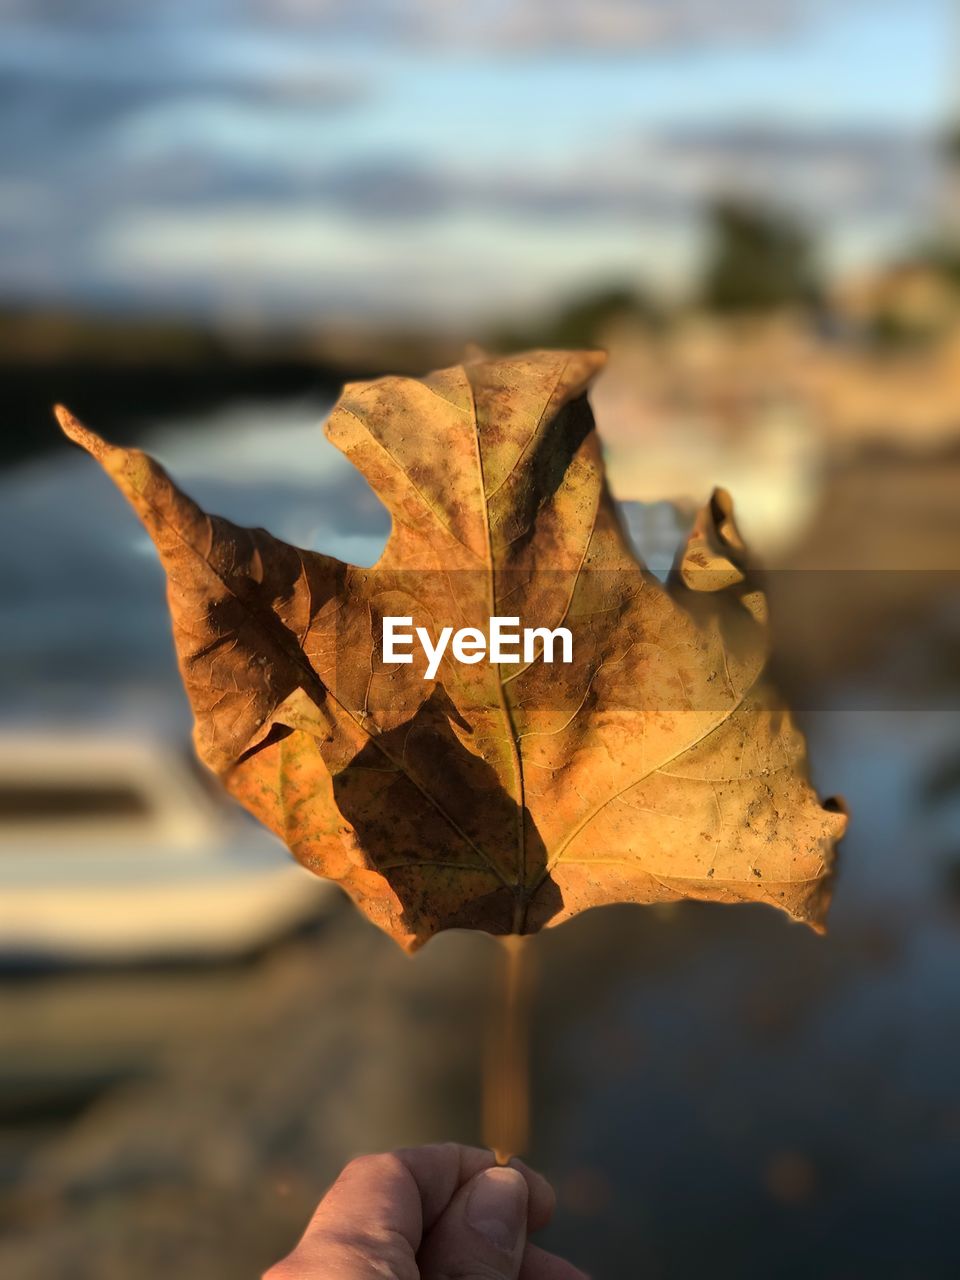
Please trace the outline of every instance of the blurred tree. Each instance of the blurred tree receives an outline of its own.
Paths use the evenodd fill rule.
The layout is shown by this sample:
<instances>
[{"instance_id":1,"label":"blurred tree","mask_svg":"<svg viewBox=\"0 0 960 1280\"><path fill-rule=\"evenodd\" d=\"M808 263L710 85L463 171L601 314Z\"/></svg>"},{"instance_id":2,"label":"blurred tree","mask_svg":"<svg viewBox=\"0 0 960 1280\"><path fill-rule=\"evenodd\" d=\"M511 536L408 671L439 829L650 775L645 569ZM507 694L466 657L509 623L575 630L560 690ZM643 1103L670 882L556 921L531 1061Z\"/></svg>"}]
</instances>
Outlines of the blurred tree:
<instances>
[{"instance_id":1,"label":"blurred tree","mask_svg":"<svg viewBox=\"0 0 960 1280\"><path fill-rule=\"evenodd\" d=\"M701 302L710 309L727 312L764 310L794 304L808 305L817 301L819 296L811 237L801 225L782 211L734 197L724 197L711 202L707 211L709 244L700 292Z\"/></svg>"},{"instance_id":2,"label":"blurred tree","mask_svg":"<svg viewBox=\"0 0 960 1280\"><path fill-rule=\"evenodd\" d=\"M520 326L509 324L499 326L488 337L488 345L494 350L503 352L538 347L562 349L575 349L603 346L608 328L617 321L630 320L652 328L659 325L663 318L662 309L645 289L620 285L607 285L575 297L540 319Z\"/></svg>"},{"instance_id":3,"label":"blurred tree","mask_svg":"<svg viewBox=\"0 0 960 1280\"><path fill-rule=\"evenodd\" d=\"M602 337L604 331L610 324L621 320L630 319L649 324L655 323L659 317L658 310L649 296L644 292L622 286L612 286L574 299L558 313L550 327L551 345L559 347L575 347L595 345Z\"/></svg>"}]
</instances>

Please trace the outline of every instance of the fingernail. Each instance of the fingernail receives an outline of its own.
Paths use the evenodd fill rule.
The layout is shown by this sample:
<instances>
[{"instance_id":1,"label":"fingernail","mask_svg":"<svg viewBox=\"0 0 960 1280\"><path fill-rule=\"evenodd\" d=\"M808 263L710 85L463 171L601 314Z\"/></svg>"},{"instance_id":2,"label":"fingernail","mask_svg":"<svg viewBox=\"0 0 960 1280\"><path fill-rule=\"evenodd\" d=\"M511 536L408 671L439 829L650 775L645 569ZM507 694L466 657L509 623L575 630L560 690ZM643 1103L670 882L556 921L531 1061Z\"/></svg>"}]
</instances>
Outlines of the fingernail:
<instances>
[{"instance_id":1,"label":"fingernail","mask_svg":"<svg viewBox=\"0 0 960 1280\"><path fill-rule=\"evenodd\" d=\"M488 1169L475 1178L466 1206L466 1219L471 1227L505 1252L513 1252L524 1229L527 1215L527 1186L522 1174L510 1167Z\"/></svg>"}]
</instances>

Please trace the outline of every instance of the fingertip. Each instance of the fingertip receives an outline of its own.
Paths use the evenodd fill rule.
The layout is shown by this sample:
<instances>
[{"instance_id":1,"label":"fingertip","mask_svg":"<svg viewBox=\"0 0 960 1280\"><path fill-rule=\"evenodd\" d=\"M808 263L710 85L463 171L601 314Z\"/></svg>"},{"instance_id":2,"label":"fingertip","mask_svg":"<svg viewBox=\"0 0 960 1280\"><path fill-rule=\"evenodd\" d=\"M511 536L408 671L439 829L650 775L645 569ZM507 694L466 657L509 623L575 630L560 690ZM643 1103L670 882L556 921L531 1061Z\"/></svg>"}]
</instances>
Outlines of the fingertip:
<instances>
[{"instance_id":1,"label":"fingertip","mask_svg":"<svg viewBox=\"0 0 960 1280\"><path fill-rule=\"evenodd\" d=\"M493 1153L488 1149L447 1142L397 1149L393 1153L409 1170L419 1186L423 1202L424 1231L429 1230L457 1190L483 1170L496 1167ZM512 1168L522 1174L528 1186L528 1219L530 1232L540 1230L551 1221L556 1207L556 1196L549 1180L518 1158L512 1158L505 1167Z\"/></svg>"},{"instance_id":2,"label":"fingertip","mask_svg":"<svg viewBox=\"0 0 960 1280\"><path fill-rule=\"evenodd\" d=\"M529 1192L529 1182L517 1168L494 1166L479 1173L469 1182L465 1208L466 1220L470 1227L504 1252L510 1254L515 1252L526 1233Z\"/></svg>"},{"instance_id":3,"label":"fingertip","mask_svg":"<svg viewBox=\"0 0 960 1280\"><path fill-rule=\"evenodd\" d=\"M556 1209L556 1194L551 1184L544 1175L533 1169L520 1159L513 1157L506 1166L518 1170L526 1180L529 1188L529 1230L534 1231L542 1229L551 1221Z\"/></svg>"}]
</instances>

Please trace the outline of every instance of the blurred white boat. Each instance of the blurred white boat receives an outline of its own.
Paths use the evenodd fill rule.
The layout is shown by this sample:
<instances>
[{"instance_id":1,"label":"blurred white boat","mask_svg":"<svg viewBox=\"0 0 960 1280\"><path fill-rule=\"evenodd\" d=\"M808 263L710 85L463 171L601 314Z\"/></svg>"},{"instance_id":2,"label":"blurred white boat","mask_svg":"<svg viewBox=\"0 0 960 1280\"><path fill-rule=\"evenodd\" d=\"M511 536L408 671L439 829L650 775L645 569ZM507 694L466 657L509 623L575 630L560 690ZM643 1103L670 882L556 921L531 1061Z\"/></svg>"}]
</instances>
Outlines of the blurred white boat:
<instances>
[{"instance_id":1,"label":"blurred white boat","mask_svg":"<svg viewBox=\"0 0 960 1280\"><path fill-rule=\"evenodd\" d=\"M218 793L186 756L162 741L144 737L64 731L36 733L7 730L0 734L0 960L86 962L230 957L253 951L325 912L338 900L338 890L297 865L279 842Z\"/></svg>"}]
</instances>

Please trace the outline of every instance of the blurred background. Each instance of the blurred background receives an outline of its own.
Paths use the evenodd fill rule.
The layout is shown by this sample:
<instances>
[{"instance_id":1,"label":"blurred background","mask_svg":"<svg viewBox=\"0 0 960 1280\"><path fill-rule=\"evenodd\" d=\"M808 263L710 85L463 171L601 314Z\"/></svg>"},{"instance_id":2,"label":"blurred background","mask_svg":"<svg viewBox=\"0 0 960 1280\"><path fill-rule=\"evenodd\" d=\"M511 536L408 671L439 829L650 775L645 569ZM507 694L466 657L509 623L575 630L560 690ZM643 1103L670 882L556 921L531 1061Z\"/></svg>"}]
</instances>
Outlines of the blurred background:
<instances>
[{"instance_id":1,"label":"blurred background","mask_svg":"<svg viewBox=\"0 0 960 1280\"><path fill-rule=\"evenodd\" d=\"M806 729L820 793L843 793L853 814L828 936L822 940L759 908L604 909L538 938L531 1159L557 1182L561 1209L546 1241L603 1280L625 1277L943 1277L960 1275L955 1209L960 1177L960 162L960 28L949 0L528 0L460 6L396 0L0 0L0 1177L0 1273L17 1279L253 1276L293 1244L323 1188L352 1153L431 1139L479 1140L483 1021L497 966L486 937L446 934L409 961L217 794L190 761L188 712L176 675L159 567L139 526L99 470L57 435L49 405L60 400L113 440L144 443L206 508L356 562L375 560L387 520L365 484L324 440L319 426L345 378L435 368L473 339L496 351L537 344L607 346L611 360L592 397L614 485L639 548L659 571L715 482L731 488L747 536L770 569L780 671Z\"/></svg>"}]
</instances>

